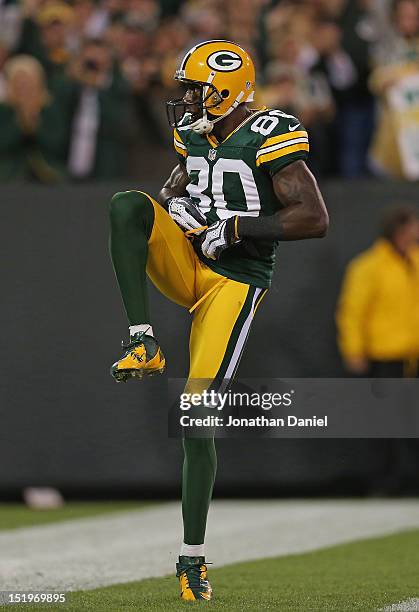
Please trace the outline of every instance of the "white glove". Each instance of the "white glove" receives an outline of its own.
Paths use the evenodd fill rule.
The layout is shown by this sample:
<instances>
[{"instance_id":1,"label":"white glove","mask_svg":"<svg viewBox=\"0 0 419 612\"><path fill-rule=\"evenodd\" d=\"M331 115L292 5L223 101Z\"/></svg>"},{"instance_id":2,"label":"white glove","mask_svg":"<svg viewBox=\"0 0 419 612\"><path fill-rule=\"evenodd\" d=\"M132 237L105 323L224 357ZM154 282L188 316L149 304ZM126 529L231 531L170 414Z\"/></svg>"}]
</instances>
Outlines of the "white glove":
<instances>
[{"instance_id":1,"label":"white glove","mask_svg":"<svg viewBox=\"0 0 419 612\"><path fill-rule=\"evenodd\" d=\"M207 222L205 216L201 213L199 209L193 202L191 198L185 197L171 197L166 202L167 209L169 214L179 227L186 232L190 232L194 235L200 235L207 227Z\"/></svg>"},{"instance_id":2,"label":"white glove","mask_svg":"<svg viewBox=\"0 0 419 612\"><path fill-rule=\"evenodd\" d=\"M200 244L201 251L205 257L216 260L226 248L235 243L239 242L236 235L235 225L236 217L232 217L228 219L218 221L208 227L208 228L202 236L202 240Z\"/></svg>"}]
</instances>

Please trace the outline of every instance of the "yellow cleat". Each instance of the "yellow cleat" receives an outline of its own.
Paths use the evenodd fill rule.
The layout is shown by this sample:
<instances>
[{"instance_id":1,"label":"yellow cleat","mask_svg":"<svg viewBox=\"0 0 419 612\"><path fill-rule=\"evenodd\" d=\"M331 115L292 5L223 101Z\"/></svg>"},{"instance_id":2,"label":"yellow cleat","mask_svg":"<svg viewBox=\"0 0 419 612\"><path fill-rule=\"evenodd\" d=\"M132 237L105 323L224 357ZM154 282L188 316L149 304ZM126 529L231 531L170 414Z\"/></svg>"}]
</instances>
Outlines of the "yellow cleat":
<instances>
[{"instance_id":1,"label":"yellow cleat","mask_svg":"<svg viewBox=\"0 0 419 612\"><path fill-rule=\"evenodd\" d=\"M144 334L144 332L140 332L133 335L127 345L122 344L125 351L121 359L114 363L111 367L111 374L117 382L125 382L130 378L140 378L156 374L162 374L165 368L165 358L157 342L154 337Z\"/></svg>"},{"instance_id":2,"label":"yellow cleat","mask_svg":"<svg viewBox=\"0 0 419 612\"><path fill-rule=\"evenodd\" d=\"M212 596L212 588L207 578L207 567L204 556L195 557L180 556L179 561L176 565L177 572L176 575L179 579L180 587L180 595L181 599L188 601L205 600L209 601Z\"/></svg>"}]
</instances>

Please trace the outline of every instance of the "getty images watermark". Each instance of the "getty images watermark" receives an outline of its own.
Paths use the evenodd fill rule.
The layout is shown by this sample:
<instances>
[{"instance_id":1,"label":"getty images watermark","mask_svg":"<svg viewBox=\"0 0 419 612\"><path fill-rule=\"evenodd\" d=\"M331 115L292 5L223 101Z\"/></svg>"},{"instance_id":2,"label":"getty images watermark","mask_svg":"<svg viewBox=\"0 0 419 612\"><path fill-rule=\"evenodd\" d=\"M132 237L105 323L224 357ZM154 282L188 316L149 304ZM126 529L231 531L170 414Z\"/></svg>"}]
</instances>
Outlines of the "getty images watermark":
<instances>
[{"instance_id":1,"label":"getty images watermark","mask_svg":"<svg viewBox=\"0 0 419 612\"><path fill-rule=\"evenodd\" d=\"M283 393L275 392L242 392L229 390L223 393L212 390L205 390L201 393L181 393L179 407L181 411L189 411L194 408L202 407L214 411L221 412L233 408L251 407L260 409L267 412L276 407L291 407L296 390L292 389L288 392ZM250 427L328 427L328 418L326 414L321 417L313 416L304 418L289 414L284 417L269 417L264 414L246 417L238 417L229 412L225 417L218 414L208 414L204 416L197 416L189 413L180 416L179 422L182 427L231 427L235 428Z\"/></svg>"},{"instance_id":2,"label":"getty images watermark","mask_svg":"<svg viewBox=\"0 0 419 612\"><path fill-rule=\"evenodd\" d=\"M362 379L346 378L316 379L241 379L234 381L218 381L169 379L169 437L191 436L196 437L282 437L377 438L419 438L419 379Z\"/></svg>"}]
</instances>

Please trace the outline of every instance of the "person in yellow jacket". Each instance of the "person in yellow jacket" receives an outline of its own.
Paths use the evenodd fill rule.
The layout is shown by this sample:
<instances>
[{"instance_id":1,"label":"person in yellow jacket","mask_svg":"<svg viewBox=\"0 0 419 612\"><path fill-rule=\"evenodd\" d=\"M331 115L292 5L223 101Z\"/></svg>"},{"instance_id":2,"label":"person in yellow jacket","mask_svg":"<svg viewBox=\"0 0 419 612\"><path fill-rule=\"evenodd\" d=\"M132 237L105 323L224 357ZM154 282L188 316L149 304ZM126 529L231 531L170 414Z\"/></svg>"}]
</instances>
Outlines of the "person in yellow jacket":
<instances>
[{"instance_id":1,"label":"person in yellow jacket","mask_svg":"<svg viewBox=\"0 0 419 612\"><path fill-rule=\"evenodd\" d=\"M353 374L380 377L418 376L419 348L419 215L414 209L399 207L390 212L384 220L381 236L371 247L354 258L349 264L345 274L337 310L338 344L347 370Z\"/></svg>"}]
</instances>

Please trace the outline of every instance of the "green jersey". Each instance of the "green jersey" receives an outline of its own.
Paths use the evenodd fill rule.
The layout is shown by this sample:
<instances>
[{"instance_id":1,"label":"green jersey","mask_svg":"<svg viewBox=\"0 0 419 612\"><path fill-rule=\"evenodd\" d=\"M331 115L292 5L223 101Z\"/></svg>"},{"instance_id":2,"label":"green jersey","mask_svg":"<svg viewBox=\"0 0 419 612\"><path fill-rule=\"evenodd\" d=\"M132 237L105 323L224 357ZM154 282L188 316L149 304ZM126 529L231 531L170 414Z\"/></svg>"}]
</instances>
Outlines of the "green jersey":
<instances>
[{"instance_id":1,"label":"green jersey","mask_svg":"<svg viewBox=\"0 0 419 612\"><path fill-rule=\"evenodd\" d=\"M200 135L191 130L174 130L174 146L180 162L185 164L190 180L187 189L190 196L205 216L209 225L219 220L238 215L255 217L273 215L281 206L273 191L272 178L274 174L292 162L307 158L309 148L307 132L295 117L278 110L264 109L253 113L243 122L222 142L218 142L213 135ZM217 261L208 259L198 252L205 264L218 273L231 279L265 288L270 285L275 260L276 243L272 241L243 241L226 249Z\"/></svg>"}]
</instances>

